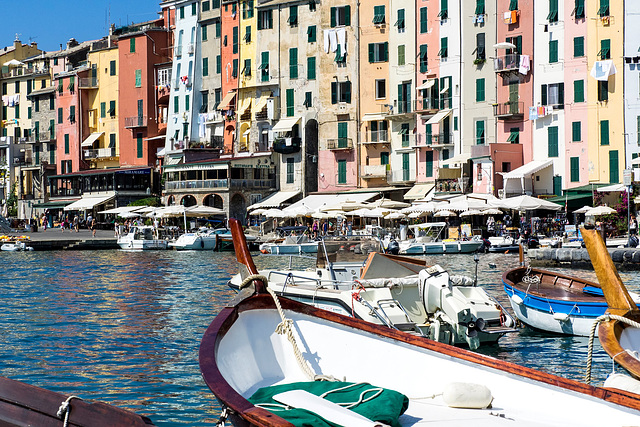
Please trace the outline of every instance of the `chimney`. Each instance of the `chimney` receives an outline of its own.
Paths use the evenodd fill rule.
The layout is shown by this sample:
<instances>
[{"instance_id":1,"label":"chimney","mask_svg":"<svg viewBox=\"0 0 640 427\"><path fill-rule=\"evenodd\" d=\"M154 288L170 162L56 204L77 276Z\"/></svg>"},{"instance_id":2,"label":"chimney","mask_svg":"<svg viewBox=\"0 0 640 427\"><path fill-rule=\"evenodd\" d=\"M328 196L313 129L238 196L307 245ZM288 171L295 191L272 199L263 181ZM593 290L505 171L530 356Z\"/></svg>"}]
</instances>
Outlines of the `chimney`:
<instances>
[{"instance_id":1,"label":"chimney","mask_svg":"<svg viewBox=\"0 0 640 427\"><path fill-rule=\"evenodd\" d=\"M32 48L37 49L37 42L31 42L31 44L30 44Z\"/></svg>"},{"instance_id":2,"label":"chimney","mask_svg":"<svg viewBox=\"0 0 640 427\"><path fill-rule=\"evenodd\" d=\"M67 49L69 49L73 47L78 45L78 43L75 38L71 38L67 43Z\"/></svg>"}]
</instances>

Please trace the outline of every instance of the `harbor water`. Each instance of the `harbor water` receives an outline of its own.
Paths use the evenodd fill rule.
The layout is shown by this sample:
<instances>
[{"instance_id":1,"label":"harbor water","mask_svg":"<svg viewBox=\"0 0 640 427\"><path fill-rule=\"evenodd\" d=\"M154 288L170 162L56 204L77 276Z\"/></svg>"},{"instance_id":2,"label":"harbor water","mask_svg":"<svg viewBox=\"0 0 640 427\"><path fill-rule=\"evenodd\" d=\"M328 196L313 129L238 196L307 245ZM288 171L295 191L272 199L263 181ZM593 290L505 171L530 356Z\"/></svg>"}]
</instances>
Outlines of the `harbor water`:
<instances>
[{"instance_id":1,"label":"harbor water","mask_svg":"<svg viewBox=\"0 0 640 427\"><path fill-rule=\"evenodd\" d=\"M198 362L198 349L203 333L216 314L234 294L225 284L237 270L233 253L160 251L154 252L111 251L77 251L1 253L0 290L2 297L0 321L0 375L66 394L78 395L84 399L104 401L149 417L157 425L214 426L221 410L200 376ZM481 347L479 351L488 355L580 381L585 373L588 339L579 337L560 337L525 329L518 333L502 337L497 345ZM478 282L508 308L508 302L501 284L502 271L517 266L517 255L481 254L478 266ZM476 266L471 255L426 256L429 263L438 263L454 274L474 275ZM600 385L612 368L612 364L595 339L593 382ZM254 258L258 267L287 267L289 258L259 255ZM635 273L620 273L630 289L639 289L640 280ZM595 279L594 272L585 270L563 270L567 273ZM403 361L381 360L390 369Z\"/></svg>"}]
</instances>

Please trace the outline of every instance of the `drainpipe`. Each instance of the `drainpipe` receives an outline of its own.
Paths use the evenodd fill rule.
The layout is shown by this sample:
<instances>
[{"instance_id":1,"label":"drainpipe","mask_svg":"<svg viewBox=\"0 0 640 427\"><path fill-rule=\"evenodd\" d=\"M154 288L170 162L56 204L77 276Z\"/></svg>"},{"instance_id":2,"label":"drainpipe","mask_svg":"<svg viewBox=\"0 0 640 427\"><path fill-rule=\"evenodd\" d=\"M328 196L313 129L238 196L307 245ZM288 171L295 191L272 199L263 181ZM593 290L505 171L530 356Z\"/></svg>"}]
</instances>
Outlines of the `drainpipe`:
<instances>
[{"instance_id":1,"label":"drainpipe","mask_svg":"<svg viewBox=\"0 0 640 427\"><path fill-rule=\"evenodd\" d=\"M459 0L459 14L458 12L459 20L459 33L460 37L459 42L459 52L460 56L459 67L459 88L458 92L459 104L459 121L458 134L461 135L460 125L463 121L462 109L462 90L463 78L462 80L463 72L462 49L463 40L462 25L462 2L463 1ZM464 163L461 166L461 183L462 193L465 194L464 177ZM461 138L460 139L461 154L463 152L464 148L463 142ZM470 170L469 177L469 182L472 175ZM465 163L468 164L468 161ZM455 115L454 120L455 122Z\"/></svg>"},{"instance_id":2,"label":"drainpipe","mask_svg":"<svg viewBox=\"0 0 640 427\"><path fill-rule=\"evenodd\" d=\"M358 95L356 106L356 139L357 149L355 150L356 156L356 170L357 174L356 179L356 188L362 188L361 167L360 161L361 157L361 143L360 145L361 136L360 132L361 128L360 111L361 113L360 88L360 44L359 29L360 13L359 15L360 2L356 1L356 24L354 33L356 41L356 72L358 77L357 80L357 88L356 92Z\"/></svg>"}]
</instances>

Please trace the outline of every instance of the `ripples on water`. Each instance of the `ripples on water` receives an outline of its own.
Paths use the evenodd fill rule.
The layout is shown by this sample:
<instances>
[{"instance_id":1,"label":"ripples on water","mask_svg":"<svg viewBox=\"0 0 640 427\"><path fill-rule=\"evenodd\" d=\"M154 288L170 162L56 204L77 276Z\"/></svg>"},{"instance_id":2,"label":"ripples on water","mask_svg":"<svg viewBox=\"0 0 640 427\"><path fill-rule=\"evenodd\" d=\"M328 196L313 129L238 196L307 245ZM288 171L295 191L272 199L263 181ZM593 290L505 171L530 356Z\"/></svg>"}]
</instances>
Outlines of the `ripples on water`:
<instances>
[{"instance_id":1,"label":"ripples on water","mask_svg":"<svg viewBox=\"0 0 640 427\"><path fill-rule=\"evenodd\" d=\"M1 375L66 394L75 394L87 399L104 401L149 416L156 425L215 425L220 411L199 373L198 350L202 334L217 313L234 294L226 286L227 279L238 271L232 253L178 252L69 251L58 252L0 253L4 267L0 272L0 291L3 297L0 329L4 344L0 346ZM496 346L480 347L482 353L580 381L584 374L588 338L559 337L526 330L503 337ZM508 301L501 285L501 273L517 264L517 255L487 254L482 256L478 266L479 283L508 307ZM472 256L465 255L427 256L428 263L439 263L452 273L473 275L475 267ZM594 378L601 383L611 369L611 361L596 343L594 361ZM288 265L288 257L259 256L255 258L258 268ZM639 279L629 272L620 274L631 289L638 289ZM565 272L595 279L594 272L565 270ZM498 268L490 268L489 263L495 263Z\"/></svg>"}]
</instances>

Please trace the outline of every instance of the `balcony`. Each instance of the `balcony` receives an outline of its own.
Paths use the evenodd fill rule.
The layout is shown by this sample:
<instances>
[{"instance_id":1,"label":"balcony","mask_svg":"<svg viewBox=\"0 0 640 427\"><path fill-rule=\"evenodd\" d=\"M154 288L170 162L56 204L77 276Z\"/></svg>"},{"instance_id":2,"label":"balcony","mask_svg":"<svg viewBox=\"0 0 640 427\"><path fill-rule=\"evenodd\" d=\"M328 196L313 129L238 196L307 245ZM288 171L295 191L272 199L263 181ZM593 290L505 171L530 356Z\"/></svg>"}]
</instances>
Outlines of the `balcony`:
<instances>
[{"instance_id":1,"label":"balcony","mask_svg":"<svg viewBox=\"0 0 640 427\"><path fill-rule=\"evenodd\" d=\"M133 128L146 127L147 125L147 116L134 116L132 117L125 117L125 128Z\"/></svg>"},{"instance_id":2,"label":"balcony","mask_svg":"<svg viewBox=\"0 0 640 427\"><path fill-rule=\"evenodd\" d=\"M171 181L165 182L165 190L175 190L198 189L205 189L205 190L217 188L225 188L225 189L229 187L229 179L214 179L212 180L200 180L178 181Z\"/></svg>"},{"instance_id":3,"label":"balcony","mask_svg":"<svg viewBox=\"0 0 640 427\"><path fill-rule=\"evenodd\" d=\"M403 183L414 182L416 179L416 174L415 170L409 169L402 169L398 170L390 170L386 172L387 181L389 184L394 183Z\"/></svg>"},{"instance_id":4,"label":"balcony","mask_svg":"<svg viewBox=\"0 0 640 427\"><path fill-rule=\"evenodd\" d=\"M174 46L174 56L177 57L181 57L182 55L182 46L180 45L176 46Z\"/></svg>"},{"instance_id":5,"label":"balcony","mask_svg":"<svg viewBox=\"0 0 640 427\"><path fill-rule=\"evenodd\" d=\"M494 58L494 71L497 73L501 73L518 72L519 65L520 61L520 54L508 54L507 55L501 56Z\"/></svg>"},{"instance_id":6,"label":"balcony","mask_svg":"<svg viewBox=\"0 0 640 427\"><path fill-rule=\"evenodd\" d=\"M327 150L351 150L354 148L352 138L337 138L335 139L327 139Z\"/></svg>"},{"instance_id":7,"label":"balcony","mask_svg":"<svg viewBox=\"0 0 640 427\"><path fill-rule=\"evenodd\" d=\"M35 141L36 142L47 142L56 140L55 136L55 132L45 131L41 131L36 134Z\"/></svg>"},{"instance_id":8,"label":"balcony","mask_svg":"<svg viewBox=\"0 0 640 427\"><path fill-rule=\"evenodd\" d=\"M366 165L362 167L362 178L367 179L386 178L387 174L387 165Z\"/></svg>"},{"instance_id":9,"label":"balcony","mask_svg":"<svg viewBox=\"0 0 640 427\"><path fill-rule=\"evenodd\" d=\"M436 114L439 109L439 99L436 97L427 97L416 100L415 110L420 113L424 115L431 115Z\"/></svg>"},{"instance_id":10,"label":"balcony","mask_svg":"<svg viewBox=\"0 0 640 427\"><path fill-rule=\"evenodd\" d=\"M367 139L361 142L365 144L389 143L389 130L379 130L377 131L370 131L365 134Z\"/></svg>"},{"instance_id":11,"label":"balcony","mask_svg":"<svg viewBox=\"0 0 640 427\"><path fill-rule=\"evenodd\" d=\"M430 147L433 149L441 149L452 148L454 145L454 137L453 133L443 133L445 132L437 134L419 134L417 140L416 148L425 147Z\"/></svg>"},{"instance_id":12,"label":"balcony","mask_svg":"<svg viewBox=\"0 0 640 427\"><path fill-rule=\"evenodd\" d=\"M494 112L494 116L499 119L509 120L510 119L522 119L524 115L524 106L523 102L504 102L506 103L494 104L493 106Z\"/></svg>"},{"instance_id":13,"label":"balcony","mask_svg":"<svg viewBox=\"0 0 640 427\"><path fill-rule=\"evenodd\" d=\"M98 78L96 77L82 77L78 79L78 88L81 89L94 89L98 88Z\"/></svg>"},{"instance_id":14,"label":"balcony","mask_svg":"<svg viewBox=\"0 0 640 427\"><path fill-rule=\"evenodd\" d=\"M413 110L414 109L412 103L412 101L404 101L394 100L393 108L389 113L389 115L399 115L410 114Z\"/></svg>"},{"instance_id":15,"label":"balcony","mask_svg":"<svg viewBox=\"0 0 640 427\"><path fill-rule=\"evenodd\" d=\"M191 55L194 54L195 49L195 45L193 43L189 43L187 46L187 54Z\"/></svg>"},{"instance_id":16,"label":"balcony","mask_svg":"<svg viewBox=\"0 0 640 427\"><path fill-rule=\"evenodd\" d=\"M301 147L301 138L297 137L291 138L281 138L273 140L273 151L282 154L290 154L299 152Z\"/></svg>"},{"instance_id":17,"label":"balcony","mask_svg":"<svg viewBox=\"0 0 640 427\"><path fill-rule=\"evenodd\" d=\"M92 149L84 150L84 159L112 158L117 156L116 151L116 147L112 148L106 148Z\"/></svg>"}]
</instances>

